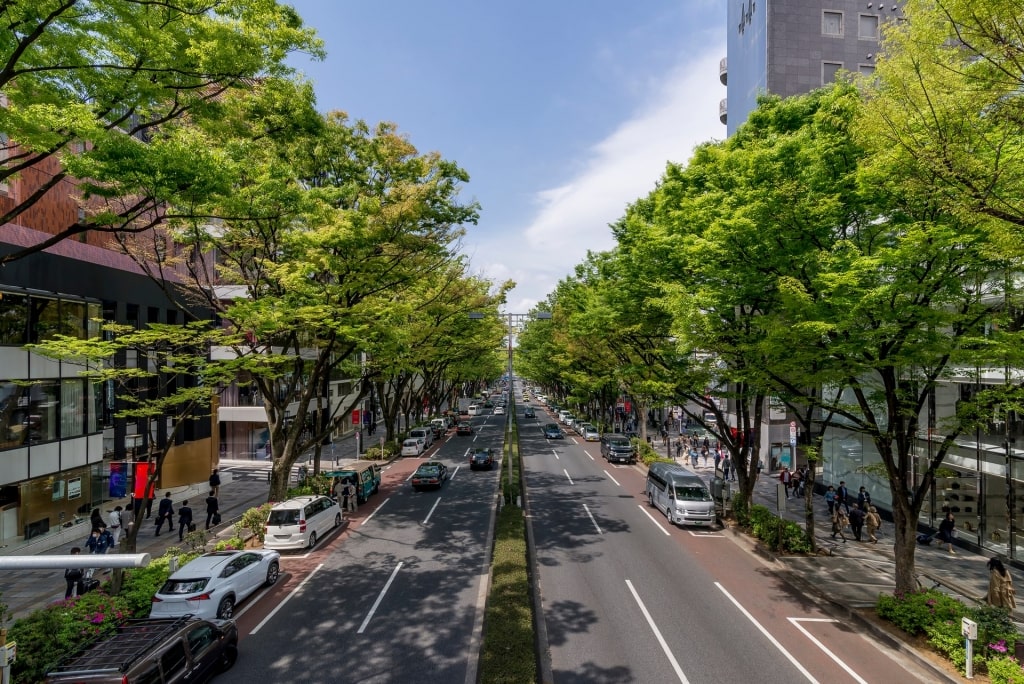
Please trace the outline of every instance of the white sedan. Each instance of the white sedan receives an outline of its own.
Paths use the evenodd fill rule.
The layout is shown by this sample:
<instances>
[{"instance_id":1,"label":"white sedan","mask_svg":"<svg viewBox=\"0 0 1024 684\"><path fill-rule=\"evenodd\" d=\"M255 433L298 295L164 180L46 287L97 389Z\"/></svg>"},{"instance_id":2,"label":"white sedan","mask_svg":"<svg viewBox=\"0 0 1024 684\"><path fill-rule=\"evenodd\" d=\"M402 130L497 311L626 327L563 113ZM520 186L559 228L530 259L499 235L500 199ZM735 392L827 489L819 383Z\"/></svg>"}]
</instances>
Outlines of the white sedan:
<instances>
[{"instance_id":1,"label":"white sedan","mask_svg":"<svg viewBox=\"0 0 1024 684\"><path fill-rule=\"evenodd\" d=\"M422 440L410 438L405 440L403 443L401 451L401 456L420 456L424 450L424 444Z\"/></svg>"},{"instance_id":2,"label":"white sedan","mask_svg":"<svg viewBox=\"0 0 1024 684\"><path fill-rule=\"evenodd\" d=\"M172 574L152 598L150 617L158 618L190 615L210 619L229 619L233 617L235 605L263 586L271 586L278 580L280 571L280 555L276 550L263 550L219 551L205 554L193 560Z\"/></svg>"},{"instance_id":3,"label":"white sedan","mask_svg":"<svg viewBox=\"0 0 1024 684\"><path fill-rule=\"evenodd\" d=\"M493 413L495 415L503 415L505 414L505 410L504 406L499 405L494 408Z\"/></svg>"}]
</instances>

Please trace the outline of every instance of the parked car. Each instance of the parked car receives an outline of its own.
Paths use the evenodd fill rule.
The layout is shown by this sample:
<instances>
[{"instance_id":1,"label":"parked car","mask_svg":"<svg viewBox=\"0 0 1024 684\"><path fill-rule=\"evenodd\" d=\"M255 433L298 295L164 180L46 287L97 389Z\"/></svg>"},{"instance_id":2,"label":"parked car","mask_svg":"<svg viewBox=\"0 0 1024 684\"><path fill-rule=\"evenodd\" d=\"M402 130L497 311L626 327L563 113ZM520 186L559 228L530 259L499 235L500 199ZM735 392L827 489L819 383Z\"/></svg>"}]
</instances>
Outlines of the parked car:
<instances>
[{"instance_id":1,"label":"parked car","mask_svg":"<svg viewBox=\"0 0 1024 684\"><path fill-rule=\"evenodd\" d=\"M296 497L274 505L269 512L265 528L264 549L289 549L312 548L316 545L318 539L342 524L342 513L338 503L329 497L308 495Z\"/></svg>"},{"instance_id":2,"label":"parked car","mask_svg":"<svg viewBox=\"0 0 1024 684\"><path fill-rule=\"evenodd\" d=\"M322 472L324 476L332 480L350 480L356 487L357 503L361 504L367 502L370 496L379 492L381 481L382 471L381 466L374 462L363 461L352 461L341 465L330 471Z\"/></svg>"},{"instance_id":3,"label":"parked car","mask_svg":"<svg viewBox=\"0 0 1024 684\"><path fill-rule=\"evenodd\" d=\"M280 571L280 554L274 550L247 550L217 551L204 554L181 567L168 578L152 598L150 617L155 618L192 616L210 619L232 619L235 606L263 586L271 586L278 580Z\"/></svg>"},{"instance_id":4,"label":"parked car","mask_svg":"<svg viewBox=\"0 0 1024 684\"><path fill-rule=\"evenodd\" d=\"M636 451L630 439L627 435L616 433L608 433L601 437L601 455L610 462L615 462L636 463Z\"/></svg>"},{"instance_id":5,"label":"parked car","mask_svg":"<svg viewBox=\"0 0 1024 684\"><path fill-rule=\"evenodd\" d=\"M532 406L526 408L524 412L524 418L532 419L536 419L536 412Z\"/></svg>"},{"instance_id":6,"label":"parked car","mask_svg":"<svg viewBox=\"0 0 1024 684\"><path fill-rule=\"evenodd\" d=\"M434 437L433 436L433 430L428 426L413 428L409 433L408 438L418 439L422 439L424 444L424 449L428 448L432 445Z\"/></svg>"},{"instance_id":7,"label":"parked car","mask_svg":"<svg viewBox=\"0 0 1024 684\"><path fill-rule=\"evenodd\" d=\"M456 434L460 436L465 435L473 435L473 430L472 425L468 422L460 422L457 427Z\"/></svg>"},{"instance_id":8,"label":"parked car","mask_svg":"<svg viewBox=\"0 0 1024 684\"><path fill-rule=\"evenodd\" d=\"M150 684L156 682L207 682L217 674L231 668L236 661L238 653L238 630L233 620L210 620L191 617L129 620L117 626L113 633L104 633L72 655L61 660L46 676L46 684L78 684L82 682L93 684Z\"/></svg>"},{"instance_id":9,"label":"parked car","mask_svg":"<svg viewBox=\"0 0 1024 684\"><path fill-rule=\"evenodd\" d=\"M484 469L491 470L493 465L493 453L491 449L487 449L477 448L470 454L469 461L471 470Z\"/></svg>"},{"instance_id":10,"label":"parked car","mask_svg":"<svg viewBox=\"0 0 1024 684\"><path fill-rule=\"evenodd\" d=\"M411 477L411 486L416 492L426 488L440 488L448 478L448 470L446 465L437 461L429 461L420 465Z\"/></svg>"},{"instance_id":11,"label":"parked car","mask_svg":"<svg viewBox=\"0 0 1024 684\"><path fill-rule=\"evenodd\" d=\"M401 452L401 456L411 456L415 457L420 456L423 452L423 444L420 439L410 438L403 441Z\"/></svg>"},{"instance_id":12,"label":"parked car","mask_svg":"<svg viewBox=\"0 0 1024 684\"><path fill-rule=\"evenodd\" d=\"M548 423L543 428L544 435L546 439L563 439L564 436L559 426L554 423Z\"/></svg>"},{"instance_id":13,"label":"parked car","mask_svg":"<svg viewBox=\"0 0 1024 684\"><path fill-rule=\"evenodd\" d=\"M580 434L585 441L600 441L600 434L594 426L589 424L584 424L580 426Z\"/></svg>"}]
</instances>

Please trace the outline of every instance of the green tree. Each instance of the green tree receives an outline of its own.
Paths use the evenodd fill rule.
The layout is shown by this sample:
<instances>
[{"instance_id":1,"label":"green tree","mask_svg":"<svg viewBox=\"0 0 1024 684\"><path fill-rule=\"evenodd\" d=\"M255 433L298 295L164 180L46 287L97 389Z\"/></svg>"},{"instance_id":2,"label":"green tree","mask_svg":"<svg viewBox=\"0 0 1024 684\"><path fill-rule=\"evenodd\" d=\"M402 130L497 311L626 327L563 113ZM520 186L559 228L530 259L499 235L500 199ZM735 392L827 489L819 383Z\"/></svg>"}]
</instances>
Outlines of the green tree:
<instances>
[{"instance_id":1,"label":"green tree","mask_svg":"<svg viewBox=\"0 0 1024 684\"><path fill-rule=\"evenodd\" d=\"M46 177L0 211L0 224L14 223L49 195L68 191L62 183L74 181L84 197L85 217L59 225L48 240L0 257L1 264L35 253L69 237L91 231L121 233L144 232L190 208L182 202L169 211L168 202L185 194L202 198L222 182L216 148L189 134L191 124L219 119L222 99L227 93L248 91L255 79L285 77L292 71L284 64L288 53L301 50L320 56L321 45L291 7L272 0L173 0L157 3L134 0L13 0L0 4L0 88L6 102L0 109L0 128L12 143L0 160L0 184L42 172Z\"/></svg>"}]
</instances>

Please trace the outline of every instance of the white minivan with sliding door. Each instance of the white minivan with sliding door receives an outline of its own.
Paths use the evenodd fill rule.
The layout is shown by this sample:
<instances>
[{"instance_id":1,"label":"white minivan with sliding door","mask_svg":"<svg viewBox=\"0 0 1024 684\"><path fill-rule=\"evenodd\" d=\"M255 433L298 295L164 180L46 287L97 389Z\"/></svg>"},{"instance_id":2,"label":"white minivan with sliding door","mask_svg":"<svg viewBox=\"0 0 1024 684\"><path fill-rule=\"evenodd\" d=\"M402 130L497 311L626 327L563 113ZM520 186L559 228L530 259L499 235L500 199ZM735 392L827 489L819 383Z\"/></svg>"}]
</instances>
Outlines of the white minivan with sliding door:
<instances>
[{"instance_id":1,"label":"white minivan with sliding door","mask_svg":"<svg viewBox=\"0 0 1024 684\"><path fill-rule=\"evenodd\" d=\"M665 514L670 522L680 525L693 525L711 527L716 521L714 502L707 487L701 478L677 464L658 462L650 465L646 487L646 491L650 504Z\"/></svg>"}]
</instances>

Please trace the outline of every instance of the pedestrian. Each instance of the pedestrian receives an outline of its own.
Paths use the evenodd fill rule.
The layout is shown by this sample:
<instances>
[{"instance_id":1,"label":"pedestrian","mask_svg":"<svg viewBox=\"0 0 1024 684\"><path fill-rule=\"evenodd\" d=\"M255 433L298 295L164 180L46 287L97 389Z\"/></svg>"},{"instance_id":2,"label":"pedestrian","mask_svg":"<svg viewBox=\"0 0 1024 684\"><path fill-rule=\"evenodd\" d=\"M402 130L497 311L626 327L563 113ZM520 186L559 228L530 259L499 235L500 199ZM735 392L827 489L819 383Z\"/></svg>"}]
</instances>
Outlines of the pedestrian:
<instances>
[{"instance_id":1,"label":"pedestrian","mask_svg":"<svg viewBox=\"0 0 1024 684\"><path fill-rule=\"evenodd\" d=\"M90 524L93 529L97 528L101 525L106 526L107 524L103 519L99 508L94 508L91 513L90 518Z\"/></svg>"},{"instance_id":2,"label":"pedestrian","mask_svg":"<svg viewBox=\"0 0 1024 684\"><path fill-rule=\"evenodd\" d=\"M829 485L824 495L825 500L828 510L830 518L834 513L836 498L835 486Z\"/></svg>"},{"instance_id":3,"label":"pedestrian","mask_svg":"<svg viewBox=\"0 0 1024 684\"><path fill-rule=\"evenodd\" d=\"M790 488L792 479L792 475L788 467L784 466L780 474L780 482L783 484L786 498L789 498L790 494Z\"/></svg>"},{"instance_id":4,"label":"pedestrian","mask_svg":"<svg viewBox=\"0 0 1024 684\"><path fill-rule=\"evenodd\" d=\"M83 594L83 581L84 575L81 568L67 568L64 573L66 585L65 599ZM79 555L81 552L81 548L76 546L70 549L70 555Z\"/></svg>"},{"instance_id":5,"label":"pedestrian","mask_svg":"<svg viewBox=\"0 0 1024 684\"><path fill-rule=\"evenodd\" d=\"M118 546L123 526L123 508L119 504L109 515L109 530L114 538L113 545L115 549Z\"/></svg>"},{"instance_id":6,"label":"pedestrian","mask_svg":"<svg viewBox=\"0 0 1024 684\"><path fill-rule=\"evenodd\" d=\"M722 463L723 473L723 479L729 482L732 465L731 458L727 455L724 459ZM732 479L736 479L734 473Z\"/></svg>"},{"instance_id":7,"label":"pedestrian","mask_svg":"<svg viewBox=\"0 0 1024 684\"><path fill-rule=\"evenodd\" d=\"M214 468L209 478L209 487L213 492L212 496L216 497L219 496L219 488L221 484L221 480L218 469Z\"/></svg>"},{"instance_id":8,"label":"pedestrian","mask_svg":"<svg viewBox=\"0 0 1024 684\"><path fill-rule=\"evenodd\" d=\"M345 497L345 507L348 512L353 513L356 511L357 501L357 493L356 486L349 477L344 491Z\"/></svg>"},{"instance_id":9,"label":"pedestrian","mask_svg":"<svg viewBox=\"0 0 1024 684\"><path fill-rule=\"evenodd\" d=\"M193 514L192 510L188 505L188 501L184 500L178 510L179 522L178 529L179 537L179 541L183 541L184 535L187 530L189 532L194 531L195 527L193 523Z\"/></svg>"},{"instance_id":10,"label":"pedestrian","mask_svg":"<svg viewBox=\"0 0 1024 684\"><path fill-rule=\"evenodd\" d=\"M941 541L946 544L950 554L956 555L956 552L953 550L952 543L955 536L955 519L951 511L947 511L946 515L940 524L938 532L938 536Z\"/></svg>"},{"instance_id":11,"label":"pedestrian","mask_svg":"<svg viewBox=\"0 0 1024 684\"><path fill-rule=\"evenodd\" d=\"M716 448L714 454L714 463L716 472L719 468L722 460L722 455L720 449Z\"/></svg>"},{"instance_id":12,"label":"pedestrian","mask_svg":"<svg viewBox=\"0 0 1024 684\"><path fill-rule=\"evenodd\" d=\"M170 492L166 492L164 498L160 500L156 521L156 529L155 536L159 536L164 522L166 521L171 532L174 528L173 521L174 510Z\"/></svg>"},{"instance_id":13,"label":"pedestrian","mask_svg":"<svg viewBox=\"0 0 1024 684\"><path fill-rule=\"evenodd\" d=\"M854 504L849 515L849 521L852 532L856 541L861 541L863 528L865 520L865 513L858 504Z\"/></svg>"},{"instance_id":14,"label":"pedestrian","mask_svg":"<svg viewBox=\"0 0 1024 684\"><path fill-rule=\"evenodd\" d=\"M848 515L850 510L849 506L850 500L849 493L845 481L841 481L836 493L836 505L843 507Z\"/></svg>"},{"instance_id":15,"label":"pedestrian","mask_svg":"<svg viewBox=\"0 0 1024 684\"><path fill-rule=\"evenodd\" d=\"M802 492L802 474L800 469L798 469L792 473L791 482L791 486L794 498L801 496Z\"/></svg>"},{"instance_id":16,"label":"pedestrian","mask_svg":"<svg viewBox=\"0 0 1024 684\"><path fill-rule=\"evenodd\" d=\"M871 504L871 498L869 493L864 486L860 486L857 497L858 501L857 501L861 508L861 509L866 511Z\"/></svg>"},{"instance_id":17,"label":"pedestrian","mask_svg":"<svg viewBox=\"0 0 1024 684\"><path fill-rule=\"evenodd\" d=\"M868 512L865 517L865 523L867 530L869 541L873 543L877 543L876 531L880 528L881 524L880 516L878 515L877 510L874 506L870 506Z\"/></svg>"},{"instance_id":18,"label":"pedestrian","mask_svg":"<svg viewBox=\"0 0 1024 684\"><path fill-rule=\"evenodd\" d=\"M849 519L841 507L837 504L834 508L834 511L831 518L832 526L832 538L835 539L838 534L846 544L847 540L844 533L845 528L849 523Z\"/></svg>"},{"instance_id":19,"label":"pedestrian","mask_svg":"<svg viewBox=\"0 0 1024 684\"><path fill-rule=\"evenodd\" d=\"M220 523L219 503L215 490L211 488L209 496L205 499L207 516L206 518L205 529L209 531L212 522L214 526Z\"/></svg>"},{"instance_id":20,"label":"pedestrian","mask_svg":"<svg viewBox=\"0 0 1024 684\"><path fill-rule=\"evenodd\" d=\"M988 605L1005 608L1011 611L1016 608L1015 595L1011 576L1002 563L997 557L993 557L987 564L990 572L988 593L985 600Z\"/></svg>"},{"instance_id":21,"label":"pedestrian","mask_svg":"<svg viewBox=\"0 0 1024 684\"><path fill-rule=\"evenodd\" d=\"M683 445L682 438L678 438L676 441L676 457L678 460L681 456Z\"/></svg>"},{"instance_id":22,"label":"pedestrian","mask_svg":"<svg viewBox=\"0 0 1024 684\"><path fill-rule=\"evenodd\" d=\"M692 447L690 450L690 458L692 466L695 470L697 468L699 455L696 448Z\"/></svg>"},{"instance_id":23,"label":"pedestrian","mask_svg":"<svg viewBox=\"0 0 1024 684\"><path fill-rule=\"evenodd\" d=\"M702 447L702 451L701 453L704 467L708 466L707 465L709 453L707 447Z\"/></svg>"},{"instance_id":24,"label":"pedestrian","mask_svg":"<svg viewBox=\"0 0 1024 684\"><path fill-rule=\"evenodd\" d=\"M89 554L105 555L108 549L112 546L113 538L110 532L106 529L105 524L93 529L89 537L86 541L86 546L89 550ZM85 579L91 578L96 568L88 568L85 573Z\"/></svg>"}]
</instances>

